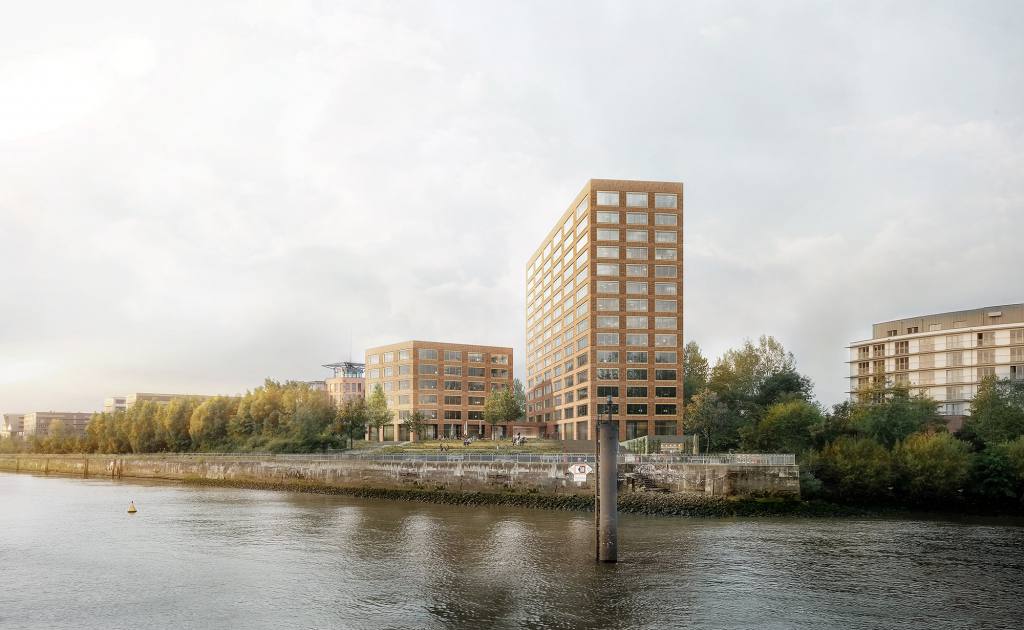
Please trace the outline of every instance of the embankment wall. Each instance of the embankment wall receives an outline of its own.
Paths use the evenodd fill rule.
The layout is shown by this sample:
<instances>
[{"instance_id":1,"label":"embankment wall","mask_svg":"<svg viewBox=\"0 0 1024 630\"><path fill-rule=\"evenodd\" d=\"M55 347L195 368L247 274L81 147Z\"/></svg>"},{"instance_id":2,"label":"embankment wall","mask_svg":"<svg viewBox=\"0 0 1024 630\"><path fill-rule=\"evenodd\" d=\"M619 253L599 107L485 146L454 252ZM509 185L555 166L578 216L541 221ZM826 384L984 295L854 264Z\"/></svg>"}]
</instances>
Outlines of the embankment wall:
<instances>
[{"instance_id":1,"label":"embankment wall","mask_svg":"<svg viewBox=\"0 0 1024 630\"><path fill-rule=\"evenodd\" d=\"M0 467L2 471L99 477L180 480L197 479L276 483L301 481L341 488L422 488L455 492L533 492L551 494L592 494L594 474L587 475L586 481L577 481L568 471L568 462L558 463L499 461L444 461L440 462L333 458L318 459L265 456L173 455L66 455L0 455ZM620 464L621 493L642 489L644 478L671 492L720 497L773 496L799 497L799 468L795 465L760 466L733 464Z\"/></svg>"}]
</instances>

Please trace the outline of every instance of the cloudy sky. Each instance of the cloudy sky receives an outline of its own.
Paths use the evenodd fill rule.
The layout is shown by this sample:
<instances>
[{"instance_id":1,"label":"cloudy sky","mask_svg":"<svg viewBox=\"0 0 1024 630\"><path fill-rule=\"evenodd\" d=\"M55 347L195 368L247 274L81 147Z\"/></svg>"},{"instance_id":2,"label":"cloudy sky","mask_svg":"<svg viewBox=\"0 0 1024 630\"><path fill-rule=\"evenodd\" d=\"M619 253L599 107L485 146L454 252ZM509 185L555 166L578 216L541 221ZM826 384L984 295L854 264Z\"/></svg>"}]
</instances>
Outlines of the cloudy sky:
<instances>
[{"instance_id":1,"label":"cloudy sky","mask_svg":"<svg viewBox=\"0 0 1024 630\"><path fill-rule=\"evenodd\" d=\"M367 346L413 338L511 345L524 356L524 266L529 255L588 177L684 181L686 189L686 334L713 356L746 338L771 333L792 350L826 404L842 398L847 342L868 337L873 321L1024 300L1024 5L1018 2L832 3L602 2L203 2L41 2L12 4L0 22L0 411L98 409L106 395L136 391L237 393L271 378L323 378L322 363L360 357Z\"/></svg>"}]
</instances>

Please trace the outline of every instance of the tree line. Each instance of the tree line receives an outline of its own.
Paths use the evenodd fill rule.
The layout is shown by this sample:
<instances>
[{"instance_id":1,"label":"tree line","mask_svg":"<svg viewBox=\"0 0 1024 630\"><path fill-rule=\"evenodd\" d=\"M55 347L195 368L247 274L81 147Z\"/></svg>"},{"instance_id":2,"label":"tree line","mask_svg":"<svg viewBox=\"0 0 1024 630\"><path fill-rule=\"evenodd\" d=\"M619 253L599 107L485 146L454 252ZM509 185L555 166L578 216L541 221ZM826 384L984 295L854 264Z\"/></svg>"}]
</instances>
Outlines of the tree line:
<instances>
[{"instance_id":1,"label":"tree line","mask_svg":"<svg viewBox=\"0 0 1024 630\"><path fill-rule=\"evenodd\" d=\"M180 398L163 405L151 401L139 403L124 411L93 414L83 435L74 435L59 421L52 422L46 435L33 435L26 440L0 439L0 452L26 451L40 453L104 453L113 454L179 452L249 452L260 451L301 453L343 448L364 437L368 428L372 440L381 427L394 421L395 414L379 386L365 399L350 400L336 409L325 393L302 382L279 382L267 379L264 384L240 397ZM522 386L517 380L515 386L492 392L485 402L484 419L493 426L513 421L522 416ZM420 413L401 420L411 433L422 438L426 421Z\"/></svg>"},{"instance_id":2,"label":"tree line","mask_svg":"<svg viewBox=\"0 0 1024 630\"><path fill-rule=\"evenodd\" d=\"M934 400L894 384L881 384L851 400L826 408L814 399L812 381L797 371L793 355L771 336L762 336L757 343L748 340L739 348L726 351L712 367L694 341L685 346L686 433L697 434L706 452L728 451L795 453L801 468L801 488L805 497L845 502L934 507L960 505L1012 510L1024 509L1024 383L989 378L982 381L962 430L950 434Z\"/></svg>"}]
</instances>

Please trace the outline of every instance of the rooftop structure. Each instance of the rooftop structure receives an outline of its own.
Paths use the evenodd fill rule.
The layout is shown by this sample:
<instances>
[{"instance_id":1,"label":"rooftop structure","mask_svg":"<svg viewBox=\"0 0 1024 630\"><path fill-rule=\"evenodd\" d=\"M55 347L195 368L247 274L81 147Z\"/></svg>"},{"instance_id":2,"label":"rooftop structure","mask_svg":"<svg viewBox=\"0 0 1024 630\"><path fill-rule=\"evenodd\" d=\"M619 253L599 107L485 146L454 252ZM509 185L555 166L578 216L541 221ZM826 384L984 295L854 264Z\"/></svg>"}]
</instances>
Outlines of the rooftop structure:
<instances>
[{"instance_id":1,"label":"rooftop structure","mask_svg":"<svg viewBox=\"0 0 1024 630\"><path fill-rule=\"evenodd\" d=\"M325 379L326 390L336 408L348 401L361 400L365 394L365 364L349 361L325 364L322 366L333 371L333 377Z\"/></svg>"}]
</instances>

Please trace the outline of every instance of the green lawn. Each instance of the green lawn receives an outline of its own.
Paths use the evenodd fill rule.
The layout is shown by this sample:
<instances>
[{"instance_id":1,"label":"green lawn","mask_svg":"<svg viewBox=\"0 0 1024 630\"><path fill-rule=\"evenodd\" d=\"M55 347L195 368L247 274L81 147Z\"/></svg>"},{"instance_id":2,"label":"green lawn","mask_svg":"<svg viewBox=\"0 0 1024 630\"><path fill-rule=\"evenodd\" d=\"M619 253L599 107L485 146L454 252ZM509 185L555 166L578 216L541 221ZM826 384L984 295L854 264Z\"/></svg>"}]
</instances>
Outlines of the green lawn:
<instances>
[{"instance_id":1,"label":"green lawn","mask_svg":"<svg viewBox=\"0 0 1024 630\"><path fill-rule=\"evenodd\" d=\"M438 452L442 444L454 453L461 452L492 452L515 453L557 453L562 452L561 442L554 440L543 440L539 439L529 440L522 446L513 446L511 440L499 440L495 441L483 439L474 441L469 446L463 446L462 440L431 440L406 444L398 446L388 446L380 449L380 453L418 452L425 451Z\"/></svg>"}]
</instances>

